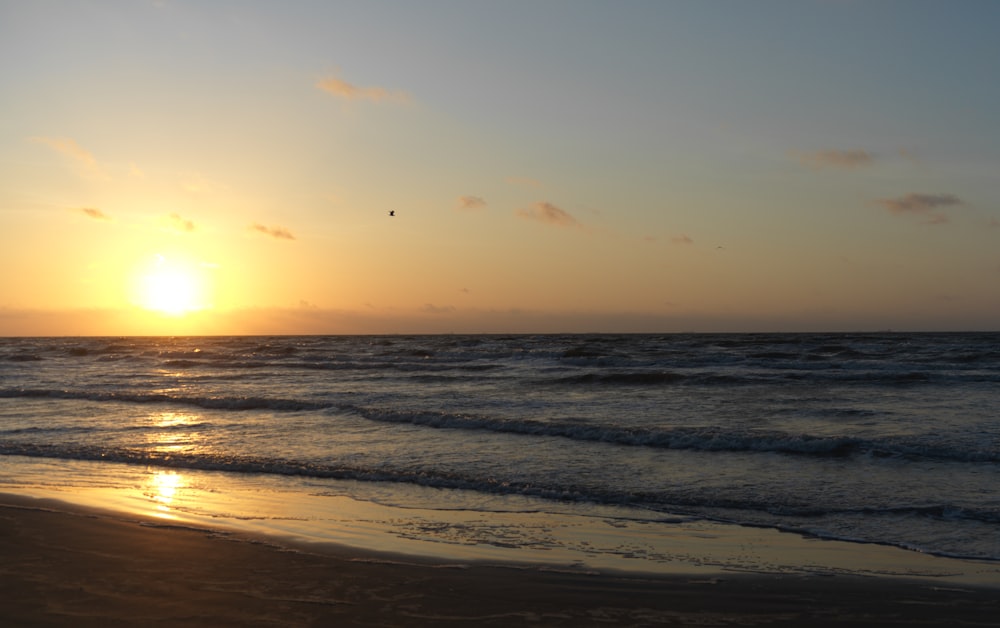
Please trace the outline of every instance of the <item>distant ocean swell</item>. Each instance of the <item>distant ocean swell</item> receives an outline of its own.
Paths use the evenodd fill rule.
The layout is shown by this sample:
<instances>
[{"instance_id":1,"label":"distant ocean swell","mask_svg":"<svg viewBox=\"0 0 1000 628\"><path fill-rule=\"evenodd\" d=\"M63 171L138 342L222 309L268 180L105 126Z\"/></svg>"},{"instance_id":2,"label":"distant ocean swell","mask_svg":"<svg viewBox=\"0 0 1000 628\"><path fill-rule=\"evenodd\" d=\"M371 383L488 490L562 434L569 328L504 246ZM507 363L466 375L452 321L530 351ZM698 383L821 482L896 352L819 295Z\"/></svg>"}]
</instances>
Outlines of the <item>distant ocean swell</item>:
<instances>
[{"instance_id":1,"label":"distant ocean swell","mask_svg":"<svg viewBox=\"0 0 1000 628\"><path fill-rule=\"evenodd\" d=\"M878 368L866 369L864 363L850 364L830 362L820 365L795 359L786 364L765 360L756 365L753 361L742 361L738 368L719 364L705 365L679 360L672 370L662 368L636 369L629 365L558 360L553 365L534 374L524 385L559 387L633 387L688 386L723 387L802 383L806 385L841 384L865 387L1000 383L1000 373L992 369L954 368L955 364L966 365L998 360L997 353L993 352L957 357L947 370L921 369L919 363L898 366L894 369ZM458 381L469 381L479 375L485 381L504 377L503 370L508 367L500 364L426 359L352 361L348 360L277 361L272 359L235 359L231 356L219 355L214 359L205 359L201 352L188 357L172 356L164 360L161 354L152 366L161 369L184 371L203 371L206 378L223 380L239 377L241 371L297 370L354 373L374 372L412 374L435 374L438 381L446 381L450 377ZM17 353L0 358L13 362L40 362L48 359L37 355ZM101 355L98 361L142 361L138 356Z\"/></svg>"},{"instance_id":2,"label":"distant ocean swell","mask_svg":"<svg viewBox=\"0 0 1000 628\"><path fill-rule=\"evenodd\" d=\"M538 383L558 385L647 386L657 386L675 384L685 384L707 386L743 386L787 382L791 383L808 380L811 384L835 383L863 385L873 387L889 385L944 384L959 379L963 381L991 383L1000 381L1000 376L992 373L965 373L958 376L951 374L945 375L915 370L895 372L873 371L869 372L841 371L836 367L832 366L822 370L804 370L799 363L793 367L789 366L784 372L780 366L771 365L767 370L753 371L740 374L716 373L693 373L689 374L666 371L642 371L603 373L599 372L578 374L544 380Z\"/></svg>"}]
</instances>

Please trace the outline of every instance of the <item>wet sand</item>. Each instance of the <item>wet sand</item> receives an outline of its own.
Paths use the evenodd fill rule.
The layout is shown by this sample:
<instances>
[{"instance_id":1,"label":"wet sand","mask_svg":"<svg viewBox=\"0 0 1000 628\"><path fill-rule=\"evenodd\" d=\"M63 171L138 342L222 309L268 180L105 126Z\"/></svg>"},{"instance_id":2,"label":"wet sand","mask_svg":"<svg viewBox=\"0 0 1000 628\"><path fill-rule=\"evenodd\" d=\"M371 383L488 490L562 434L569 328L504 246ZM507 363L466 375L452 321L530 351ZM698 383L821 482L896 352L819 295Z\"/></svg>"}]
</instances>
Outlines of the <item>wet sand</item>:
<instances>
[{"instance_id":1,"label":"wet sand","mask_svg":"<svg viewBox=\"0 0 1000 628\"><path fill-rule=\"evenodd\" d=\"M578 626L736 625L801 626L996 626L1000 620L1000 589L959 586L930 578L909 580L878 577L745 574L721 571L711 575L648 576L444 562L365 552L334 545L298 545L216 530L172 525L156 520L83 509L60 502L0 494L0 625L9 626Z\"/></svg>"}]
</instances>

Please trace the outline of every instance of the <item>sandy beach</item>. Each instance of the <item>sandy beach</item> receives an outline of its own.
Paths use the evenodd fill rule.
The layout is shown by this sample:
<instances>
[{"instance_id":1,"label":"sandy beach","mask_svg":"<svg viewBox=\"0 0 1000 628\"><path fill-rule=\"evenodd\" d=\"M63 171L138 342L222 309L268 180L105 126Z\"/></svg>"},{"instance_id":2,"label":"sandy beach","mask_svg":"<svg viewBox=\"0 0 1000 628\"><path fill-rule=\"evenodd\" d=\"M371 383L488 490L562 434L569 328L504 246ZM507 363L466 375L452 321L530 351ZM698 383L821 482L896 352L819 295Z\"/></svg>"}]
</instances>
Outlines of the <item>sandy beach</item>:
<instances>
[{"instance_id":1,"label":"sandy beach","mask_svg":"<svg viewBox=\"0 0 1000 628\"><path fill-rule=\"evenodd\" d=\"M930 579L915 580L868 577L747 574L721 572L712 576L646 576L442 562L361 551L334 545L296 545L220 530L174 525L151 519L87 509L57 501L2 494L0 498L0 624L11 626L291 626L538 625L542 626L751 625L788 626L995 625L1000 613L1000 595L996 589L959 586Z\"/></svg>"}]
</instances>

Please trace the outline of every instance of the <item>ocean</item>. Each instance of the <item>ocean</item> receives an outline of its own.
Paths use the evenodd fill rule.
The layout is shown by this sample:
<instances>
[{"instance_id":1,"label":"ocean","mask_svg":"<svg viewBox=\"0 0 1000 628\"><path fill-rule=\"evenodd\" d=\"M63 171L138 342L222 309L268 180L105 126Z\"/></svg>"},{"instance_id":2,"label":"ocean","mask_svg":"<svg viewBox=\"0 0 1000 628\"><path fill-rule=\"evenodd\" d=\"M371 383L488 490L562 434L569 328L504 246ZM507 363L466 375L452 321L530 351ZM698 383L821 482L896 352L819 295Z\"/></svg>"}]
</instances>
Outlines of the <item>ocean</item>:
<instances>
[{"instance_id":1,"label":"ocean","mask_svg":"<svg viewBox=\"0 0 1000 628\"><path fill-rule=\"evenodd\" d=\"M668 559L649 550L650 538L667 536L674 525L727 525L975 561L1000 561L1000 333L802 334L524 335L37 338L0 338L0 492L46 491L59 496L99 489L174 516L263 526L289 534L342 535L363 537L365 524L420 542L469 547L551 549L573 543L583 563L607 553L647 562ZM613 543L596 538L559 537L552 521L559 517L597 520L609 530L624 530ZM347 504L371 506L348 533L343 517Z\"/></svg>"}]
</instances>

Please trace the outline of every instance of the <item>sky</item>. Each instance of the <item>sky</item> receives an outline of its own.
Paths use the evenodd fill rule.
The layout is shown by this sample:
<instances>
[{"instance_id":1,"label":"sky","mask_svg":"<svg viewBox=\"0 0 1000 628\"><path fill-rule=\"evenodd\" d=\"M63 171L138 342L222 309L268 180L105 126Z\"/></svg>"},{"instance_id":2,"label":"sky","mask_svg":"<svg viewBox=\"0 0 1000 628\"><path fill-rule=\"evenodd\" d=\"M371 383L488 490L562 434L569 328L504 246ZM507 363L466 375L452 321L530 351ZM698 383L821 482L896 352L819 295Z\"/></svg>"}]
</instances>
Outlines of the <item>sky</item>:
<instances>
[{"instance_id":1,"label":"sky","mask_svg":"<svg viewBox=\"0 0 1000 628\"><path fill-rule=\"evenodd\" d=\"M0 0L0 335L38 335L845 331L1000 330L1000 159L999 2L899 0L588 0L262 1L242 0Z\"/></svg>"}]
</instances>

